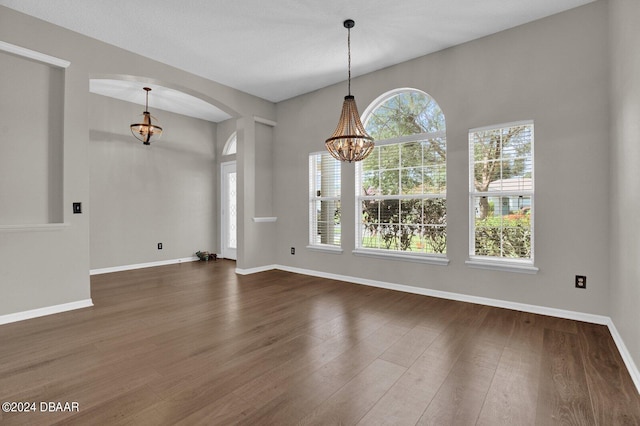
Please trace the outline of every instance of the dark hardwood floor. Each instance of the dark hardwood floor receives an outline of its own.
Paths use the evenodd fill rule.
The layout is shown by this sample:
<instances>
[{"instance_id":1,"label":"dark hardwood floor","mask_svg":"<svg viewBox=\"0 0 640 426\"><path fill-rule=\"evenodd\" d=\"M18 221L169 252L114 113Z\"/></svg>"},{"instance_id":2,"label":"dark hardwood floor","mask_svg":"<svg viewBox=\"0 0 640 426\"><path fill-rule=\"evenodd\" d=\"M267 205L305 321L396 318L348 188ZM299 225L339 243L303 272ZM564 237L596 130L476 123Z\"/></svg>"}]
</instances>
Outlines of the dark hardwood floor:
<instances>
[{"instance_id":1,"label":"dark hardwood floor","mask_svg":"<svg viewBox=\"0 0 640 426\"><path fill-rule=\"evenodd\" d=\"M0 326L0 401L31 402L49 402L78 402L78 412L0 413L0 424L142 424L205 424L282 425L286 424L509 425L640 425L640 398L606 327L597 325L484 306L439 299L277 271L237 277L233 261L189 263L94 276L91 281L94 307Z\"/></svg>"}]
</instances>

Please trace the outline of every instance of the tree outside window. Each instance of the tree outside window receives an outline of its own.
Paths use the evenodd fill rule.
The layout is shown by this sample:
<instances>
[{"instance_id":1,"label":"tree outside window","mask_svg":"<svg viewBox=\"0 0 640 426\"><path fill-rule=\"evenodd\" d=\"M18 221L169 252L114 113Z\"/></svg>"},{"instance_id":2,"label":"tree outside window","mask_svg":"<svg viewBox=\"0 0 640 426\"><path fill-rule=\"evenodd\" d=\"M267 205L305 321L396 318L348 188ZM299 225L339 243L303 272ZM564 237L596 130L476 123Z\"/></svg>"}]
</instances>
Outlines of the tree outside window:
<instances>
[{"instance_id":1,"label":"tree outside window","mask_svg":"<svg viewBox=\"0 0 640 426\"><path fill-rule=\"evenodd\" d=\"M534 188L533 183L533 122L522 122L473 130L469 132L470 156L470 199L472 234L470 249L470 256L492 257L499 259L515 259L533 261L533 220L532 216Z\"/></svg>"},{"instance_id":2,"label":"tree outside window","mask_svg":"<svg viewBox=\"0 0 640 426\"><path fill-rule=\"evenodd\" d=\"M365 119L366 130L375 139L376 147L369 157L356 166L356 176L358 211L358 225L357 248L407 252L419 254L446 254L446 151L445 116L435 100L423 92L411 89L403 89L385 95L379 99Z\"/></svg>"}]
</instances>

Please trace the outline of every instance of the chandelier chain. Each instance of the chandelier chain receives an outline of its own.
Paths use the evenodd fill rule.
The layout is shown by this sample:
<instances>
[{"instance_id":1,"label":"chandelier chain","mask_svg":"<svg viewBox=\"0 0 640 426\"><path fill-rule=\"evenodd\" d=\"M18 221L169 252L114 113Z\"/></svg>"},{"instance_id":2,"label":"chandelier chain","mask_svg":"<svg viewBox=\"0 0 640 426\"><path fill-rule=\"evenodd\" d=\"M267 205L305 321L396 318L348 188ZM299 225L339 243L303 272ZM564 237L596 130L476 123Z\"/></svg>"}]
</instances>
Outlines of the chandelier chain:
<instances>
[{"instance_id":1,"label":"chandelier chain","mask_svg":"<svg viewBox=\"0 0 640 426\"><path fill-rule=\"evenodd\" d=\"M348 94L350 97L351 93L351 62L350 41L350 28L348 28Z\"/></svg>"},{"instance_id":2,"label":"chandelier chain","mask_svg":"<svg viewBox=\"0 0 640 426\"><path fill-rule=\"evenodd\" d=\"M372 137L368 135L360 119L354 96L351 95L351 54L350 29L354 27L355 21L348 19L343 22L344 27L348 29L348 95L345 96L341 113L336 129L332 135L325 142L325 147L332 157L340 161L356 162L364 160L372 151L375 145Z\"/></svg>"}]
</instances>

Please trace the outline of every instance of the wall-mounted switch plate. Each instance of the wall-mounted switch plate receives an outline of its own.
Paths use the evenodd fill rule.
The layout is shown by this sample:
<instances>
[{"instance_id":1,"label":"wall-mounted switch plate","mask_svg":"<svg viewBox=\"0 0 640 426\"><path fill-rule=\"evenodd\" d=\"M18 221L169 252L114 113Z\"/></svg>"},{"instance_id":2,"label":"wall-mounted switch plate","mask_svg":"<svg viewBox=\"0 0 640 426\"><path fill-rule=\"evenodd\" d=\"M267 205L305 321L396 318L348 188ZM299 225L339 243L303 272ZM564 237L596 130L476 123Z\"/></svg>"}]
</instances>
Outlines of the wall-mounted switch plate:
<instances>
[{"instance_id":1,"label":"wall-mounted switch plate","mask_svg":"<svg viewBox=\"0 0 640 426\"><path fill-rule=\"evenodd\" d=\"M73 213L76 214L81 214L82 212L82 203L80 202L73 202Z\"/></svg>"},{"instance_id":2,"label":"wall-mounted switch plate","mask_svg":"<svg viewBox=\"0 0 640 426\"><path fill-rule=\"evenodd\" d=\"M157 246L158 250L162 250L163 248L163 243L158 243Z\"/></svg>"}]
</instances>

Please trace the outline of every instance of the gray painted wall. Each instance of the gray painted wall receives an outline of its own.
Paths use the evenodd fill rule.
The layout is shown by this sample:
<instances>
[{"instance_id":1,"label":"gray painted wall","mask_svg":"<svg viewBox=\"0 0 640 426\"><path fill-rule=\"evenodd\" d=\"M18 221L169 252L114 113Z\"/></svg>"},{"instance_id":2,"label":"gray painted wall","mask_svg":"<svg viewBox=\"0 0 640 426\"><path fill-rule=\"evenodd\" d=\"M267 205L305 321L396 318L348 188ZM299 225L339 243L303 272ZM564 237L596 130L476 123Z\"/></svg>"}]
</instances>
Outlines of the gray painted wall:
<instances>
[{"instance_id":1,"label":"gray painted wall","mask_svg":"<svg viewBox=\"0 0 640 426\"><path fill-rule=\"evenodd\" d=\"M272 127L256 122L253 117L237 120L237 151L238 193L238 254L237 265L239 269L244 270L274 264L276 255L273 249L276 236L276 224L272 222L267 223L255 222L254 218L265 215L269 217L269 199L265 199L265 193L271 193L272 183L272 170L275 164L270 165L270 158L262 158L272 141Z\"/></svg>"},{"instance_id":2,"label":"gray painted wall","mask_svg":"<svg viewBox=\"0 0 640 426\"><path fill-rule=\"evenodd\" d=\"M261 217L268 217L273 216L273 205L272 201L273 187L273 138L274 128L270 126L260 123L256 123L256 197L256 216Z\"/></svg>"},{"instance_id":3,"label":"gray painted wall","mask_svg":"<svg viewBox=\"0 0 640 426\"><path fill-rule=\"evenodd\" d=\"M611 158L611 228L612 232L610 257L612 270L611 279L611 316L637 366L640 366L640 312L638 308L640 300L640 220L638 214L640 209L640 28L637 23L640 12L640 3L636 0L610 0L610 6L612 95L611 100Z\"/></svg>"},{"instance_id":4,"label":"gray painted wall","mask_svg":"<svg viewBox=\"0 0 640 426\"><path fill-rule=\"evenodd\" d=\"M279 264L446 291L612 316L637 364L640 360L640 317L637 306L640 296L640 266L638 185L640 86L639 30L634 25L640 7L635 0L602 1L357 78L352 85L361 111L382 93L400 87L414 87L432 94L446 113L448 146L448 255L452 263L447 267L353 257L355 234L347 219L355 216L353 165L343 164L343 255L305 251L308 233L307 154L323 149L323 142L335 127L347 84L333 86L274 105L260 99L4 8L0 6L0 40L72 61L64 76L63 212L62 219L68 226L60 230L0 232L0 315L90 298L89 268L163 259L155 249L158 221L143 230L150 235L127 258L101 259L98 232L94 230L90 245L90 220L108 224L106 213L115 203L112 192L103 200L95 185L106 185L108 163L94 165L106 157L123 159L114 147L132 148L137 166L151 160L150 176L163 179L170 175L157 173L158 160L168 168L168 147L147 151L115 140L114 122L102 122L93 113L97 109L130 119L129 111L112 111L111 102L88 94L89 78L126 76L145 82L155 82L198 96L222 108L235 118L214 128L219 151L231 132L237 129L240 214L238 266L242 268ZM464 264L468 252L467 137L468 128L533 118L536 126L536 265L541 269L537 275L470 269ZM258 116L279 122L276 128L266 133L252 117ZM573 289L574 274L588 275L588 290ZM279 217L275 224L255 224L252 217L267 214ZM174 152L183 167L193 162L192 153ZM72 201L84 202L83 215L71 215ZM263 157L266 145L258 145L261 139L274 146L269 159ZM206 150L206 161L226 161ZM38 259L37 269L29 252L46 253ZM216 201L219 194L217 170L213 182ZM183 257L184 247L167 257ZM298 248L296 256L289 255L290 245ZM130 164L130 171L140 174L141 168ZM137 258L147 247L151 241L151 252ZM213 229L211 239L219 235L219 229ZM10 96L17 103L19 93Z\"/></svg>"},{"instance_id":5,"label":"gray painted wall","mask_svg":"<svg viewBox=\"0 0 640 426\"><path fill-rule=\"evenodd\" d=\"M218 178L215 160L216 124L151 108L152 114L157 117L164 130L162 137L150 146L145 146L134 138L129 130L129 124L141 114L144 107L98 95L91 95L89 115L90 123L90 138L89 151L91 170L90 200L92 208L90 231L91 269L191 257L198 250L217 251L216 221L217 211L216 182ZM157 242L163 242L163 250L157 250Z\"/></svg>"},{"instance_id":6,"label":"gray painted wall","mask_svg":"<svg viewBox=\"0 0 640 426\"><path fill-rule=\"evenodd\" d=\"M160 84L201 98L219 107L234 117L253 122L254 115L275 121L275 107L272 103L216 83L64 29L0 6L0 40L70 61L71 65L65 70L63 172L63 220L67 227L46 231L23 230L8 232L0 230L0 299L0 315L4 315L71 302L89 299L90 241L90 220L92 213L90 198L90 140L89 117L90 101L89 78L124 78ZM243 197L250 199L255 196L255 181L240 190ZM74 201L83 202L83 215L73 215L71 207ZM253 162L248 163L242 156L238 156L239 165L248 169L256 167ZM269 241L258 240L259 251L268 251ZM244 261L251 266L261 260L248 257ZM38 257L36 268L31 254L35 251L43 254ZM158 257L148 260L162 260Z\"/></svg>"},{"instance_id":7,"label":"gray painted wall","mask_svg":"<svg viewBox=\"0 0 640 426\"><path fill-rule=\"evenodd\" d=\"M58 223L62 222L62 158L64 90L64 70L60 68L8 53L0 52L0 67L3 77L0 81L0 163L0 225L16 225Z\"/></svg>"},{"instance_id":8,"label":"gray painted wall","mask_svg":"<svg viewBox=\"0 0 640 426\"><path fill-rule=\"evenodd\" d=\"M357 78L351 84L361 112L381 94L396 88L411 87L425 91L435 98L446 115L448 152L448 267L353 256L355 233L354 165L342 164L343 255L327 254L304 249L308 242L308 154L323 149L325 140L335 128L347 87L344 83L279 103L274 156L274 204L277 221L277 263L289 266L438 290L596 314L608 315L609 288L608 245L609 196L608 101L607 2L598 2ZM468 130L472 128L527 119L535 121L536 215L535 254L539 273L535 275L473 269L465 265L468 255ZM588 275L588 289L574 289L575 274ZM295 257L288 253L291 246L298 247ZM353 60L357 62L357 52L353 52Z\"/></svg>"}]
</instances>

